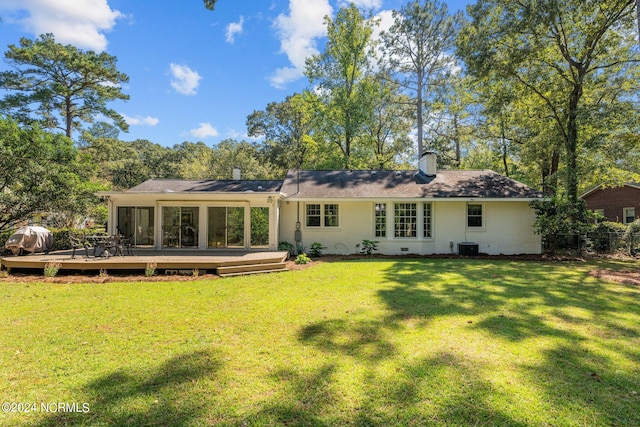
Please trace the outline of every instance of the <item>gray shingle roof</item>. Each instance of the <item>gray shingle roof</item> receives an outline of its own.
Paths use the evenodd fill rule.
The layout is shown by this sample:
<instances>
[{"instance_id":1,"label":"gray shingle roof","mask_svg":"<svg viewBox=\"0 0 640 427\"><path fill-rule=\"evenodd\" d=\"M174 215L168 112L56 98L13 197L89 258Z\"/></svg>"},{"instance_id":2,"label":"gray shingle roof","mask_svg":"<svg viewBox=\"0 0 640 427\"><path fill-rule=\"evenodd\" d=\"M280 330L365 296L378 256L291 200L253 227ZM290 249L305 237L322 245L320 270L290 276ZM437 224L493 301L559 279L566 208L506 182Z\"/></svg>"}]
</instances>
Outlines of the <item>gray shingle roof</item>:
<instances>
[{"instance_id":1,"label":"gray shingle roof","mask_svg":"<svg viewBox=\"0 0 640 427\"><path fill-rule=\"evenodd\" d=\"M164 192L187 193L207 192L222 193L262 192L271 193L282 192L286 197L311 199L334 198L523 198L527 199L542 197L541 193L526 185L489 170L440 170L435 177L429 177L415 170L393 171L304 170L300 171L290 170L284 181L277 180L149 180L126 191L126 193L160 193Z\"/></svg>"},{"instance_id":2,"label":"gray shingle roof","mask_svg":"<svg viewBox=\"0 0 640 427\"><path fill-rule=\"evenodd\" d=\"M160 180L152 179L146 181L139 185L127 190L127 193L144 192L222 192L229 193L252 192L279 192L282 185L283 180L242 180L238 181L232 180Z\"/></svg>"},{"instance_id":3,"label":"gray shingle roof","mask_svg":"<svg viewBox=\"0 0 640 427\"><path fill-rule=\"evenodd\" d=\"M317 171L303 170L299 172L299 184L297 171L290 169L280 191L291 198L401 198L533 198L543 197L541 193L526 185L489 170L439 170L434 178L414 170L398 171L350 171L345 170Z\"/></svg>"}]
</instances>

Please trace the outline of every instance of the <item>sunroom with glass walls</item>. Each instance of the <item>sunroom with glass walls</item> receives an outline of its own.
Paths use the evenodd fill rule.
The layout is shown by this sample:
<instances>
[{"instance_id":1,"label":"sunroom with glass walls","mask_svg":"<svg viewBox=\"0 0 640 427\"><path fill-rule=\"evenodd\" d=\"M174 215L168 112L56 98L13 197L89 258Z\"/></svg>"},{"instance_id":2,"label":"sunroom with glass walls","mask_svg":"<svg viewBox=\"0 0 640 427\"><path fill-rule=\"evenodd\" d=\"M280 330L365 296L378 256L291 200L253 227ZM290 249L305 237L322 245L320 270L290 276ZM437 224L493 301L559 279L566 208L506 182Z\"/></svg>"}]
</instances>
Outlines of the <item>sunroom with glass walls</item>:
<instances>
[{"instance_id":1,"label":"sunroom with glass walls","mask_svg":"<svg viewBox=\"0 0 640 427\"><path fill-rule=\"evenodd\" d=\"M155 209L151 206L119 206L117 210L117 224L116 228L117 233L127 238L133 237L132 244L136 246L146 246L153 247L155 243Z\"/></svg>"}]
</instances>

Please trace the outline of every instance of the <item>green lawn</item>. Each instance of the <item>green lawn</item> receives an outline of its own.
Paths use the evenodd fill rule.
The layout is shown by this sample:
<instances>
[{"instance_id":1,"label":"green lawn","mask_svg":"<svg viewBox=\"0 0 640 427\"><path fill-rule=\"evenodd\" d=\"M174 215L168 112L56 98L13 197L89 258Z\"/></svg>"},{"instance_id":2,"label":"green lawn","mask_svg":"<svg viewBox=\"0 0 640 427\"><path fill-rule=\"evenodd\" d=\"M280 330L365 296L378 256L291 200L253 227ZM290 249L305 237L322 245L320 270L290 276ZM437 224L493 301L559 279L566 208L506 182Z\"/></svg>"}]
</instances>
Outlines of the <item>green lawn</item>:
<instances>
[{"instance_id":1,"label":"green lawn","mask_svg":"<svg viewBox=\"0 0 640 427\"><path fill-rule=\"evenodd\" d=\"M640 426L640 287L601 281L588 275L594 264L431 259L411 260L381 259L322 263L305 270L277 274L182 282L83 284L0 284L0 401L36 404L36 410L28 413L0 412L0 425L156 425L161 426L252 425L563 426ZM74 412L46 412L40 407L63 402ZM640 268L640 262L619 263L616 268Z\"/></svg>"}]
</instances>

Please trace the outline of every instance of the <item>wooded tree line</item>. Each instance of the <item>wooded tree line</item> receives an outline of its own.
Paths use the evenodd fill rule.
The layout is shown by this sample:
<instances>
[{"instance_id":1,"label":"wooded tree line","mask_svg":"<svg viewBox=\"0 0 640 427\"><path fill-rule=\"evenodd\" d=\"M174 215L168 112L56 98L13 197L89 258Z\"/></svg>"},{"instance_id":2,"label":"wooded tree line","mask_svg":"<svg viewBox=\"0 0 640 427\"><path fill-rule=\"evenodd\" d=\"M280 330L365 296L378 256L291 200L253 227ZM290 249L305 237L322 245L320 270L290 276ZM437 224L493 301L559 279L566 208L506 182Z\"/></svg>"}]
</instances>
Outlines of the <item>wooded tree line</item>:
<instances>
[{"instance_id":1,"label":"wooded tree line","mask_svg":"<svg viewBox=\"0 0 640 427\"><path fill-rule=\"evenodd\" d=\"M441 0L411 1L393 13L393 25L378 35L378 18L352 4L339 9L335 17L326 17L327 41L324 51L307 59L305 71L309 88L247 115L247 131L256 141L225 140L211 147L201 142L183 142L168 148L147 140L123 141L120 132L128 129L123 117L106 106L109 101L129 98L120 88L129 78L116 68L116 58L105 53L97 54L56 43L52 34L33 40L23 39L4 54L12 70L0 73L1 111L0 153L6 161L0 168L0 229L37 211L57 211L68 221L80 214L92 214L93 192L103 189L125 189L151 178L194 179L229 179L234 166L240 167L246 179L281 179L289 168L322 169L415 169L419 153L429 150L438 152L440 168L492 169L574 204L580 192L596 184L640 180L640 152L638 114L639 57L636 0L479 0L467 8L467 15L451 13ZM110 118L111 123L95 122L97 116ZM31 180L38 175L39 187ZM204 5L212 9L215 0Z\"/></svg>"}]
</instances>

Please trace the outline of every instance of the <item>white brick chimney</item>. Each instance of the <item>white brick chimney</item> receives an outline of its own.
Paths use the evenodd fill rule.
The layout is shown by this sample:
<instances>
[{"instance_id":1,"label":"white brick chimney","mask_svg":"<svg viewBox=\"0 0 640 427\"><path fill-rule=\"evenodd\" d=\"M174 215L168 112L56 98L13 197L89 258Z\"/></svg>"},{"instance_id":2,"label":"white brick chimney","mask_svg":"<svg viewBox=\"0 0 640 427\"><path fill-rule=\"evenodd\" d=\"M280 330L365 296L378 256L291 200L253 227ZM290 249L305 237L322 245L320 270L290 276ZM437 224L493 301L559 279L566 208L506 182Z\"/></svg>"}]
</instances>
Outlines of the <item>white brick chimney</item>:
<instances>
[{"instance_id":1,"label":"white brick chimney","mask_svg":"<svg viewBox=\"0 0 640 427\"><path fill-rule=\"evenodd\" d=\"M436 176L437 166L437 156L435 152L431 151L427 151L422 154L419 160L419 170L428 176Z\"/></svg>"},{"instance_id":2,"label":"white brick chimney","mask_svg":"<svg viewBox=\"0 0 640 427\"><path fill-rule=\"evenodd\" d=\"M240 181L241 179L241 169L237 167L234 167L232 171L232 179L235 181Z\"/></svg>"}]
</instances>

